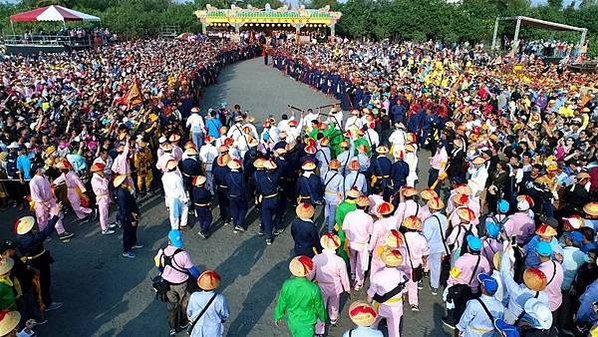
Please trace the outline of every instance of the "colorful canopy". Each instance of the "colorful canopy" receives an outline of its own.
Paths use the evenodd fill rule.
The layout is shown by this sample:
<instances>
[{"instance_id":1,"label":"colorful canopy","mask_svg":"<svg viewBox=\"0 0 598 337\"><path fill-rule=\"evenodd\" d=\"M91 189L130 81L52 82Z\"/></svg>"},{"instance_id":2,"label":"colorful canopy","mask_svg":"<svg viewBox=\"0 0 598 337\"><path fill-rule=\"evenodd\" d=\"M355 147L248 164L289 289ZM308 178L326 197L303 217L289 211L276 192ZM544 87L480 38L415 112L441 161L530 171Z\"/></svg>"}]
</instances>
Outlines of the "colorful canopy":
<instances>
[{"instance_id":1,"label":"colorful canopy","mask_svg":"<svg viewBox=\"0 0 598 337\"><path fill-rule=\"evenodd\" d=\"M101 21L99 17L94 16L57 5L51 5L10 16L10 22L29 22L52 21L60 21L64 22L71 21Z\"/></svg>"}]
</instances>

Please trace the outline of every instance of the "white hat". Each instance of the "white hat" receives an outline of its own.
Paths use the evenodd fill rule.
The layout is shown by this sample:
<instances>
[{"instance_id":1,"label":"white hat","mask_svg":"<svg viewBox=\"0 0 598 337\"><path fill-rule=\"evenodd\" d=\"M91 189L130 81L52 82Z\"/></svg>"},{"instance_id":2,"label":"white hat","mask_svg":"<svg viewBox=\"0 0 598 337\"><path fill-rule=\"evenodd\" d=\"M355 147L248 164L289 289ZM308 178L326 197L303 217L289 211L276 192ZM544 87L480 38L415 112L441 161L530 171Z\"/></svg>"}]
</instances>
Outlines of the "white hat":
<instances>
[{"instance_id":1,"label":"white hat","mask_svg":"<svg viewBox=\"0 0 598 337\"><path fill-rule=\"evenodd\" d=\"M553 319L552 314L547 304L541 302L535 298L531 298L525 302L524 308L525 312L534 319L535 322L529 322L534 324L534 328L539 329L546 330L551 328Z\"/></svg>"},{"instance_id":2,"label":"white hat","mask_svg":"<svg viewBox=\"0 0 598 337\"><path fill-rule=\"evenodd\" d=\"M521 200L517 202L517 209L520 211L526 211L530 209L530 207L529 203L525 200Z\"/></svg>"}]
</instances>

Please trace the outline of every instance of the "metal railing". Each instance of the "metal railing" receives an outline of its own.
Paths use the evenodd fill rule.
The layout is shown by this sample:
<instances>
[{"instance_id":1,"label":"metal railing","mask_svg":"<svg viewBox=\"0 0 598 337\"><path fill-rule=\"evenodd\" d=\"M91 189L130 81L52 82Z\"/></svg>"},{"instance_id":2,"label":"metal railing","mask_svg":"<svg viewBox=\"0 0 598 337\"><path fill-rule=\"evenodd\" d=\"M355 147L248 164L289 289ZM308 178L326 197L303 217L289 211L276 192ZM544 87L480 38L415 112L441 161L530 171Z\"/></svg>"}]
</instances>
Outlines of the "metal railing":
<instances>
[{"instance_id":1,"label":"metal railing","mask_svg":"<svg viewBox=\"0 0 598 337\"><path fill-rule=\"evenodd\" d=\"M3 39L5 45L47 45L58 46L81 47L91 47L91 37L87 35L83 37L75 37L60 35L4 35Z\"/></svg>"}]
</instances>

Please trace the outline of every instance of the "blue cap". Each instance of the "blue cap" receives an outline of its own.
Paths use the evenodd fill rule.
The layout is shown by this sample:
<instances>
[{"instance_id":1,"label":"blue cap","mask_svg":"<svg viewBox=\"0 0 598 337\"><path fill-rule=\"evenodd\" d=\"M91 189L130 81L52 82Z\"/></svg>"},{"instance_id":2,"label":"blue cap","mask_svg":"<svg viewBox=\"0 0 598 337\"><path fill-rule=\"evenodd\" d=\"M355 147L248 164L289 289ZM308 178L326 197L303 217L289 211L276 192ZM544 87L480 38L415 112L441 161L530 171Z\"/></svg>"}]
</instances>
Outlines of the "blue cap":
<instances>
[{"instance_id":1,"label":"blue cap","mask_svg":"<svg viewBox=\"0 0 598 337\"><path fill-rule=\"evenodd\" d=\"M520 335L518 328L514 325L508 324L502 319L497 319L493 322L495 327L501 334L501 336L508 337L519 337Z\"/></svg>"},{"instance_id":2,"label":"blue cap","mask_svg":"<svg viewBox=\"0 0 598 337\"><path fill-rule=\"evenodd\" d=\"M500 226L494 222L488 221L486 223L486 232L489 237L496 238L499 234L500 230Z\"/></svg>"},{"instance_id":3,"label":"blue cap","mask_svg":"<svg viewBox=\"0 0 598 337\"><path fill-rule=\"evenodd\" d=\"M551 244L543 241L540 242L539 241L536 247L536 251L540 256L547 257L551 255L552 253L552 249Z\"/></svg>"},{"instance_id":4,"label":"blue cap","mask_svg":"<svg viewBox=\"0 0 598 337\"><path fill-rule=\"evenodd\" d=\"M583 243L583 234L579 231L571 231L573 232L566 233L566 234L571 241L575 244L579 246L581 246Z\"/></svg>"},{"instance_id":5,"label":"blue cap","mask_svg":"<svg viewBox=\"0 0 598 337\"><path fill-rule=\"evenodd\" d=\"M177 248L183 248L183 244L182 237L180 230L170 230L168 236L169 242L170 240L171 245Z\"/></svg>"},{"instance_id":6,"label":"blue cap","mask_svg":"<svg viewBox=\"0 0 598 337\"><path fill-rule=\"evenodd\" d=\"M479 238L475 236L470 234L466 238L467 243L469 247L472 251L481 251L482 247L482 242Z\"/></svg>"},{"instance_id":7,"label":"blue cap","mask_svg":"<svg viewBox=\"0 0 598 337\"><path fill-rule=\"evenodd\" d=\"M509 202L508 201L504 199L500 199L497 203L497 209L499 213L503 213L504 214L508 212L510 208Z\"/></svg>"},{"instance_id":8,"label":"blue cap","mask_svg":"<svg viewBox=\"0 0 598 337\"><path fill-rule=\"evenodd\" d=\"M483 273L479 273L477 277L478 281L482 284L488 293L490 295L494 295L498 289L498 285L497 280L487 274Z\"/></svg>"}]
</instances>

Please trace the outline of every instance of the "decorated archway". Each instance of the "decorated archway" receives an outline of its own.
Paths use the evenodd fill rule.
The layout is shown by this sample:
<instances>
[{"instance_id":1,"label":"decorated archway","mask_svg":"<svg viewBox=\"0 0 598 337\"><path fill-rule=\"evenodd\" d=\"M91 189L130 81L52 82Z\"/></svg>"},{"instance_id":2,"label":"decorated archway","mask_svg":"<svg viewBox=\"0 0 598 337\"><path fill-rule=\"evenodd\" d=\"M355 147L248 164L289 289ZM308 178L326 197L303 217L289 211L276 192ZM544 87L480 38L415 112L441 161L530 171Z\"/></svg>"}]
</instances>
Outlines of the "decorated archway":
<instances>
[{"instance_id":1,"label":"decorated archway","mask_svg":"<svg viewBox=\"0 0 598 337\"><path fill-rule=\"evenodd\" d=\"M232 27L237 33L242 28L252 27L259 28L293 29L298 33L303 27L320 28L328 27L331 35L335 36L335 25L342 14L338 12L329 11L329 6L319 9L305 9L304 5L296 9L290 9L286 6L276 9L272 9L267 4L265 9L259 9L248 5L248 8L242 8L232 4L231 9L218 9L208 4L205 10L199 10L194 13L202 24L202 30L205 35L211 27Z\"/></svg>"}]
</instances>

